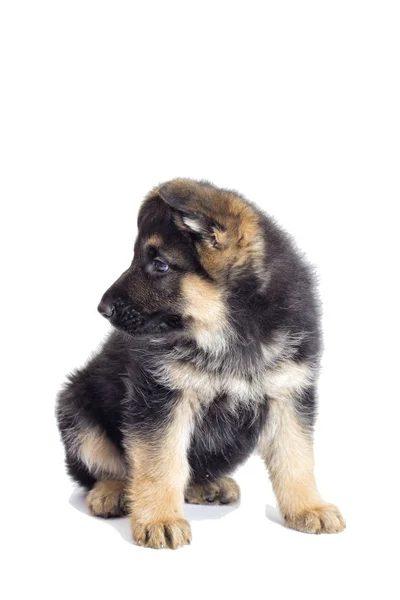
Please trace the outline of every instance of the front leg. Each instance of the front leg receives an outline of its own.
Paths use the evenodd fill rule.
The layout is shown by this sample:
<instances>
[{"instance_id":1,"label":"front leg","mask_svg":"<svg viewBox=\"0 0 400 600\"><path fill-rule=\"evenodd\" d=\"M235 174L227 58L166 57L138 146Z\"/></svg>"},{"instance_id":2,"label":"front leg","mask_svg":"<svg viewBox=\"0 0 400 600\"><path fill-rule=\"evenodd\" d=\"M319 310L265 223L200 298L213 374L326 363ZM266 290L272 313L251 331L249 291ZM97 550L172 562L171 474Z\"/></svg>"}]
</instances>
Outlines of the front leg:
<instances>
[{"instance_id":1,"label":"front leg","mask_svg":"<svg viewBox=\"0 0 400 600\"><path fill-rule=\"evenodd\" d=\"M181 400L171 413L168 420L161 428L147 435L141 434L132 435L126 443L132 469L132 475L127 492L131 508L130 514L133 538L137 543L146 547L175 549L191 542L191 532L189 523L184 519L183 513L185 488L189 480L189 468L187 454L192 428L192 417L189 404Z\"/></svg>"},{"instance_id":2,"label":"front leg","mask_svg":"<svg viewBox=\"0 0 400 600\"><path fill-rule=\"evenodd\" d=\"M301 410L296 403L296 393L292 394L277 394L275 398L271 398L268 422L260 439L258 449L269 470L271 480L281 513L288 527L307 533L333 533L342 531L345 527L345 522L338 508L324 501L319 494L314 477L314 468L312 430L300 416Z\"/></svg>"}]
</instances>

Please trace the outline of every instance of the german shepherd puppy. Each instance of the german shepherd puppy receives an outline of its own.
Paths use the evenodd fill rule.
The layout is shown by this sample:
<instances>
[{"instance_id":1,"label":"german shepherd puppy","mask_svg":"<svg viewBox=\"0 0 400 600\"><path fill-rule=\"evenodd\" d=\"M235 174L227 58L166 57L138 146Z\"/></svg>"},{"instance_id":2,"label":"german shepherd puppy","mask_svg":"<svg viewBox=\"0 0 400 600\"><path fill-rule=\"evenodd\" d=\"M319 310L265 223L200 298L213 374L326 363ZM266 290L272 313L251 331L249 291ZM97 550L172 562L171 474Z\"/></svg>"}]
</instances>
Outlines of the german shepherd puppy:
<instances>
[{"instance_id":1,"label":"german shepherd puppy","mask_svg":"<svg viewBox=\"0 0 400 600\"><path fill-rule=\"evenodd\" d=\"M286 526L308 533L332 533L344 530L345 522L336 506L326 503L318 493L313 472L313 428L316 412L316 384L321 347L319 310L312 273L286 234L273 221L240 195L199 180L176 179L154 188L146 197L138 215L138 232L132 264L105 293L97 309L114 327L100 352L82 369L72 374L58 397L57 418L65 448L68 473L81 485L88 489L87 504L93 515L108 517L130 514L134 541L144 546L176 548L191 542L191 531L183 513L184 501L197 504L229 504L239 500L240 490L229 474L256 449L265 462Z\"/></svg>"}]
</instances>

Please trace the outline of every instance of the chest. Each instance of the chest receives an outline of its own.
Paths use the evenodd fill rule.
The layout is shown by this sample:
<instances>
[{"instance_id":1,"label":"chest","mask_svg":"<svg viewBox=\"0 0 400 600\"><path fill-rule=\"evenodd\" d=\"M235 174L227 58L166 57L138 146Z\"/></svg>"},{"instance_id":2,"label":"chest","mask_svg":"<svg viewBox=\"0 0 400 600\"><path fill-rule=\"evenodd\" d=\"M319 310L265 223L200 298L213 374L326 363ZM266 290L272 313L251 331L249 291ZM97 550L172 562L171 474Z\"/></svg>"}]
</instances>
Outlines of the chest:
<instances>
[{"instance_id":1,"label":"chest","mask_svg":"<svg viewBox=\"0 0 400 600\"><path fill-rule=\"evenodd\" d=\"M189 392L194 402L198 402L200 406L206 407L217 398L225 397L233 409L238 405L246 406L250 404L259 403L265 399L266 390L265 385L265 374L262 370L252 373L237 373L227 372L222 369L216 371L199 368L189 363L177 362L164 365L163 374L163 383L184 394Z\"/></svg>"},{"instance_id":2,"label":"chest","mask_svg":"<svg viewBox=\"0 0 400 600\"><path fill-rule=\"evenodd\" d=\"M226 396L234 409L239 405L246 407L250 405L255 406L262 404L268 397L276 399L286 399L305 388L314 378L314 372L312 366L306 362L297 362L292 359L287 359L271 367L262 363L255 369L242 372L238 370L228 371L223 369L215 370L200 368L186 362L174 361L165 363L159 373L164 384L180 393L189 393L201 406L205 407L219 397Z\"/></svg>"}]
</instances>

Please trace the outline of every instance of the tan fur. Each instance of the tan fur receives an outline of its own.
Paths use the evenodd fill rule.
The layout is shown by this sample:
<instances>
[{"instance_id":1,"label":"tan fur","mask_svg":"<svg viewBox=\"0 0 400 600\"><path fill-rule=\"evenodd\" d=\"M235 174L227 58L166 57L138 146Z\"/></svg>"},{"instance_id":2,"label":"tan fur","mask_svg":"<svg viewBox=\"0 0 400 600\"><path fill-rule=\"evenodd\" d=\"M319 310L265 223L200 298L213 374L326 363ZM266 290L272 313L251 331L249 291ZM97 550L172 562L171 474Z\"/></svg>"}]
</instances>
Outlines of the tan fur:
<instances>
[{"instance_id":1,"label":"tan fur","mask_svg":"<svg viewBox=\"0 0 400 600\"><path fill-rule=\"evenodd\" d=\"M200 346L206 349L218 351L224 349L227 341L227 325L226 310L222 292L213 284L194 274L188 274L182 278L181 285L181 293L183 300L183 316L192 321L192 332L197 341Z\"/></svg>"},{"instance_id":2,"label":"tan fur","mask_svg":"<svg viewBox=\"0 0 400 600\"><path fill-rule=\"evenodd\" d=\"M214 218L224 227L225 231L214 230L216 246L198 244L198 249L201 261L206 270L217 279L223 279L232 270L244 269L247 262L252 261L256 270L260 267L265 253L264 239L260 231L259 222L257 214L237 196L231 193L220 194L220 192L213 190L214 198L211 199L210 206L214 208L206 212L207 216ZM265 273L261 273L264 278Z\"/></svg>"},{"instance_id":3,"label":"tan fur","mask_svg":"<svg viewBox=\"0 0 400 600\"><path fill-rule=\"evenodd\" d=\"M190 527L183 517L184 490L189 479L189 467L186 455L193 426L191 397L183 395L173 414L172 420L153 442L137 439L129 440L127 447L132 469L132 479L128 487L128 497L132 504L131 517L133 536L137 543L156 548L168 546L174 548L190 542Z\"/></svg>"},{"instance_id":4,"label":"tan fur","mask_svg":"<svg viewBox=\"0 0 400 600\"><path fill-rule=\"evenodd\" d=\"M145 247L147 247L152 246L156 248L160 248L162 244L162 239L159 235L155 234L153 235L151 235L145 242Z\"/></svg>"},{"instance_id":5,"label":"tan fur","mask_svg":"<svg viewBox=\"0 0 400 600\"><path fill-rule=\"evenodd\" d=\"M161 521L153 522L145 524L138 522L133 522L132 529L134 540L140 545L157 549L164 548L176 549L180 547L191 543L192 537L190 526L188 522L182 518L177 518L173 519L169 519L165 522Z\"/></svg>"},{"instance_id":6,"label":"tan fur","mask_svg":"<svg viewBox=\"0 0 400 600\"><path fill-rule=\"evenodd\" d=\"M77 451L78 455L89 471L96 475L100 476L104 479L118 479L126 477L126 466L120 452L108 438L105 433L101 431L99 427L91 427L80 432L78 436Z\"/></svg>"},{"instance_id":7,"label":"tan fur","mask_svg":"<svg viewBox=\"0 0 400 600\"><path fill-rule=\"evenodd\" d=\"M312 508L308 507L305 511L296 514L292 516L288 515L285 519L286 525L290 528L306 533L312 533L316 534L323 533L337 533L342 531L345 529L346 525L345 521L338 508L334 505L326 503Z\"/></svg>"},{"instance_id":8,"label":"tan fur","mask_svg":"<svg viewBox=\"0 0 400 600\"><path fill-rule=\"evenodd\" d=\"M314 374L313 369L307 361L300 362L296 362L292 360L286 360L279 364L274 368L266 371L264 379L264 385L265 393L270 397L276 400L281 400L282 405L284 404L291 405L291 399L293 394L298 393L305 389L313 380Z\"/></svg>"},{"instance_id":9,"label":"tan fur","mask_svg":"<svg viewBox=\"0 0 400 600\"><path fill-rule=\"evenodd\" d=\"M231 504L237 502L240 497L240 489L236 482L231 477L222 477L214 481L210 481L203 484L189 484L185 491L185 502L193 504Z\"/></svg>"},{"instance_id":10,"label":"tan fur","mask_svg":"<svg viewBox=\"0 0 400 600\"><path fill-rule=\"evenodd\" d=\"M216 286L195 274L190 274L182 277L181 289L185 304L183 312L183 316L192 318L203 327L209 329L212 333L219 330L226 320L225 312L226 310L221 293Z\"/></svg>"},{"instance_id":11,"label":"tan fur","mask_svg":"<svg viewBox=\"0 0 400 600\"><path fill-rule=\"evenodd\" d=\"M89 509L93 515L105 518L121 516L128 514L129 506L125 491L126 491L127 480L104 480L96 483L92 489L87 495L86 502Z\"/></svg>"},{"instance_id":12,"label":"tan fur","mask_svg":"<svg viewBox=\"0 0 400 600\"><path fill-rule=\"evenodd\" d=\"M317 489L314 474L314 465L312 439L300 422L294 410L290 395L285 396L282 392L278 399L271 399L269 416L266 428L260 439L258 449L268 468L273 487L282 514L288 527L311 533L317 533L324 532L328 533L341 531L345 528L345 523L337 508L323 501Z\"/></svg>"}]
</instances>

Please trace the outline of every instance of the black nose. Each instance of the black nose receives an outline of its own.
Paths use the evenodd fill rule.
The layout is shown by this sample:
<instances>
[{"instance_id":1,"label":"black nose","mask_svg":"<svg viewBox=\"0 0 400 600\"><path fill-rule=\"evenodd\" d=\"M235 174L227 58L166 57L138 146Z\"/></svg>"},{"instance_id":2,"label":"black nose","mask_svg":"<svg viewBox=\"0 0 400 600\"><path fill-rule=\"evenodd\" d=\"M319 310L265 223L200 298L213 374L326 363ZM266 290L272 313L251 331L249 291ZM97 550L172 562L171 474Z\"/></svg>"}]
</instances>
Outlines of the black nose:
<instances>
[{"instance_id":1,"label":"black nose","mask_svg":"<svg viewBox=\"0 0 400 600\"><path fill-rule=\"evenodd\" d=\"M98 310L102 316L103 316L108 319L111 318L114 313L115 308L114 307L114 303L109 299L107 299L103 298L98 306Z\"/></svg>"}]
</instances>

